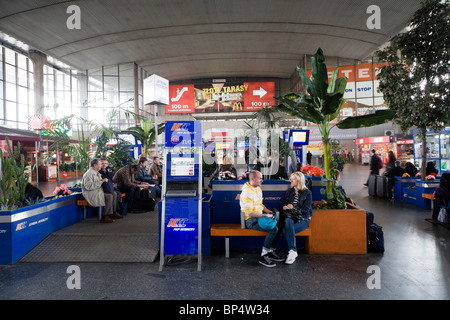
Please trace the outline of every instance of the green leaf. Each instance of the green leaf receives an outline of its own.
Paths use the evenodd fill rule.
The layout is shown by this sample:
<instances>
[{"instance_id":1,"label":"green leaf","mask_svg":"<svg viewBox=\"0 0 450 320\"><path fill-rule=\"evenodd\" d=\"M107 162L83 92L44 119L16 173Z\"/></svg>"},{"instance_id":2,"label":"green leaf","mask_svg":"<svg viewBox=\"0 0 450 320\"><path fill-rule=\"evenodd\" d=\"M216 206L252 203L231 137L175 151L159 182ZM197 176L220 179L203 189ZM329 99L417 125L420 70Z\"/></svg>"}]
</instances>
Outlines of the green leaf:
<instances>
[{"instance_id":1,"label":"green leaf","mask_svg":"<svg viewBox=\"0 0 450 320\"><path fill-rule=\"evenodd\" d=\"M381 110L377 111L373 114L361 116L350 117L343 120L339 122L336 126L340 129L348 129L353 128L368 127L385 123L393 119L395 115L394 111L388 109L386 110Z\"/></svg>"},{"instance_id":2,"label":"green leaf","mask_svg":"<svg viewBox=\"0 0 450 320\"><path fill-rule=\"evenodd\" d=\"M328 77L327 68L324 62L325 60L323 53L321 48L319 48L316 53L311 59L312 65L312 80L315 91L315 96L323 99L327 93L328 87Z\"/></svg>"},{"instance_id":3,"label":"green leaf","mask_svg":"<svg viewBox=\"0 0 450 320\"><path fill-rule=\"evenodd\" d=\"M297 67L301 80L306 89L307 92L312 96L316 96L316 92L314 87L311 81L307 75L304 69Z\"/></svg>"},{"instance_id":4,"label":"green leaf","mask_svg":"<svg viewBox=\"0 0 450 320\"><path fill-rule=\"evenodd\" d=\"M336 92L335 91L336 82L339 70L339 68L337 68L333 70L331 78L329 83L327 92L330 93Z\"/></svg>"}]
</instances>

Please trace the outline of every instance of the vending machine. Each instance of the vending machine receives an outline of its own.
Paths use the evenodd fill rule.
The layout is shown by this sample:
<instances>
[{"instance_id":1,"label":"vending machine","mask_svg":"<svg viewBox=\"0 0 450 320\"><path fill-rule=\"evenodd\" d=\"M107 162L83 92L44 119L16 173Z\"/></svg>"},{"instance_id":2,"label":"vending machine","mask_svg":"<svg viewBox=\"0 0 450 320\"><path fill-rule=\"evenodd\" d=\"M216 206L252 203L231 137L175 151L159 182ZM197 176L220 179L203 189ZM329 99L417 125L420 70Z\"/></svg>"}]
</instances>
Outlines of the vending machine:
<instances>
[{"instance_id":1,"label":"vending machine","mask_svg":"<svg viewBox=\"0 0 450 320\"><path fill-rule=\"evenodd\" d=\"M166 255L197 255L198 263L197 269L201 272L202 252L202 233L202 157L201 123L197 121L166 121L165 128L165 144L163 150L163 167L161 205L162 204L160 223L160 272L163 268Z\"/></svg>"}]
</instances>

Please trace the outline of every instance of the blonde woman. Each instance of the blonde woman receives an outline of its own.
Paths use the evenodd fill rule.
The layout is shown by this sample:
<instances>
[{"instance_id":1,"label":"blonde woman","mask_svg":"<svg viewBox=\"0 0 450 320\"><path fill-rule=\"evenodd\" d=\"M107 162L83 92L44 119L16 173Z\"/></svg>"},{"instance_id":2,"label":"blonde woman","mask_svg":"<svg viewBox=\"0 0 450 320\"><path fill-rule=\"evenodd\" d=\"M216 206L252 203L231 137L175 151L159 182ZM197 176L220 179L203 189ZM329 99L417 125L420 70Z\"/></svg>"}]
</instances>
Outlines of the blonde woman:
<instances>
[{"instance_id":1,"label":"blonde woman","mask_svg":"<svg viewBox=\"0 0 450 320\"><path fill-rule=\"evenodd\" d=\"M295 260L297 256L295 233L300 232L308 228L310 220L313 214L312 203L312 192L306 187L305 180L305 176L300 172L295 172L290 176L291 188L286 193L283 202L280 230L286 239L288 248L288 254L285 263L288 264L292 264Z\"/></svg>"}]
</instances>

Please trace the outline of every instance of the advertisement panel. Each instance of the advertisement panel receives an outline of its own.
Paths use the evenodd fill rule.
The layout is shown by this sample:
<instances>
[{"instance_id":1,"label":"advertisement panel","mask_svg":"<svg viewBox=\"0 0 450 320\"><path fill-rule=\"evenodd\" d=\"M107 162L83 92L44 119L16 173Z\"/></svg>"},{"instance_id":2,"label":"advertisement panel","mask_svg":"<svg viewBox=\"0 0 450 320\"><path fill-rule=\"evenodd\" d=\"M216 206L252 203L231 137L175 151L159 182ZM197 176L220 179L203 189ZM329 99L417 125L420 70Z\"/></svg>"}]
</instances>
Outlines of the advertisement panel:
<instances>
[{"instance_id":1,"label":"advertisement panel","mask_svg":"<svg viewBox=\"0 0 450 320\"><path fill-rule=\"evenodd\" d=\"M169 85L169 105L166 105L166 113L193 113L195 110L195 94L194 85Z\"/></svg>"},{"instance_id":2,"label":"advertisement panel","mask_svg":"<svg viewBox=\"0 0 450 320\"><path fill-rule=\"evenodd\" d=\"M254 111L260 110L266 106L271 106L275 105L275 82L246 82L244 83L215 83L199 85L169 85L169 91L170 101L166 106L166 114L181 113L212 113L231 112Z\"/></svg>"}]
</instances>

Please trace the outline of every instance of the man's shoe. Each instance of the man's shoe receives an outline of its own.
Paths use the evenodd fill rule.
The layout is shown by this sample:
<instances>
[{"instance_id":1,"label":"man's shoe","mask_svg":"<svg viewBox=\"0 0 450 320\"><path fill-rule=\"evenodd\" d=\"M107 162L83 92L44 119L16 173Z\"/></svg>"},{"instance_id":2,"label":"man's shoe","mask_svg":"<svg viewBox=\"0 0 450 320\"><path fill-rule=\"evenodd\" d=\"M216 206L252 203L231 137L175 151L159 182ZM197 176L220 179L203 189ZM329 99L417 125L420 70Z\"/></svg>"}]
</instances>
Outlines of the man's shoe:
<instances>
[{"instance_id":1,"label":"man's shoe","mask_svg":"<svg viewBox=\"0 0 450 320\"><path fill-rule=\"evenodd\" d=\"M266 254L269 258L272 261L281 262L285 260L286 259L282 258L277 254L273 251L270 252Z\"/></svg>"},{"instance_id":2,"label":"man's shoe","mask_svg":"<svg viewBox=\"0 0 450 320\"><path fill-rule=\"evenodd\" d=\"M103 216L101 220L99 221L102 223L112 223L116 220L114 220L109 216Z\"/></svg>"},{"instance_id":3,"label":"man's shoe","mask_svg":"<svg viewBox=\"0 0 450 320\"><path fill-rule=\"evenodd\" d=\"M291 264L295 261L297 256L298 256L297 252L293 250L290 250L286 259L285 263L287 264Z\"/></svg>"},{"instance_id":4,"label":"man's shoe","mask_svg":"<svg viewBox=\"0 0 450 320\"><path fill-rule=\"evenodd\" d=\"M275 267L276 265L275 263L271 261L271 260L268 256L268 254L261 256L259 260L259 263L267 267Z\"/></svg>"},{"instance_id":5,"label":"man's shoe","mask_svg":"<svg viewBox=\"0 0 450 320\"><path fill-rule=\"evenodd\" d=\"M122 215L117 212L115 212L111 215L114 217L118 219L123 219L123 215Z\"/></svg>"}]
</instances>

